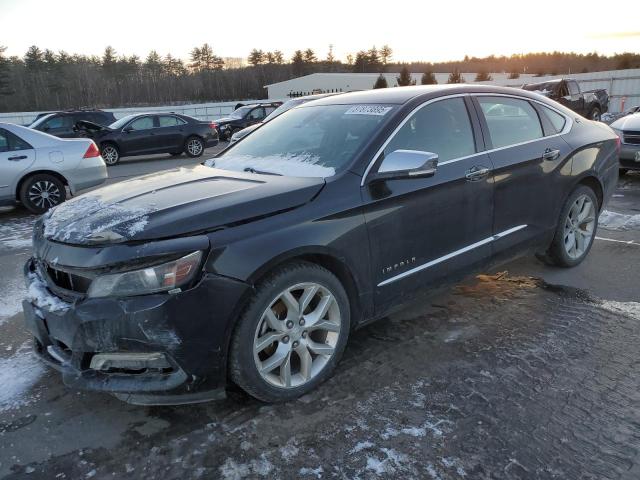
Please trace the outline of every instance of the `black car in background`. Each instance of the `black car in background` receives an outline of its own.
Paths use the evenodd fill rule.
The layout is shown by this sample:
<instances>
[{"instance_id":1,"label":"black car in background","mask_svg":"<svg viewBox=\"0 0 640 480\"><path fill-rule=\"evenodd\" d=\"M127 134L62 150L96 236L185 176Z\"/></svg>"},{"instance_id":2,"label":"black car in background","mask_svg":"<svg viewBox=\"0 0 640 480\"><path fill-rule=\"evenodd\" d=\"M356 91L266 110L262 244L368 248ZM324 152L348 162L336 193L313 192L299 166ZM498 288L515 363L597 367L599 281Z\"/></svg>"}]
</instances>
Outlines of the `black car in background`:
<instances>
[{"instance_id":1,"label":"black car in background","mask_svg":"<svg viewBox=\"0 0 640 480\"><path fill-rule=\"evenodd\" d=\"M108 125L116 121L116 119L113 113L100 110L75 110L69 111L52 112L39 114L33 122L28 126L30 128L63 138L72 138L82 136L75 127L78 121L88 121L100 125Z\"/></svg>"},{"instance_id":2,"label":"black car in background","mask_svg":"<svg viewBox=\"0 0 640 480\"><path fill-rule=\"evenodd\" d=\"M609 95L605 89L598 89L581 92L578 82L572 79L557 79L534 84L526 84L522 88L529 91L534 91L556 101L577 113L591 120L600 121L602 114L608 111L609 103Z\"/></svg>"},{"instance_id":3,"label":"black car in background","mask_svg":"<svg viewBox=\"0 0 640 480\"><path fill-rule=\"evenodd\" d=\"M431 292L466 275L529 252L539 252L543 261L564 267L576 266L587 257L596 235L598 217L614 191L618 176L619 139L607 125L583 119L554 101L523 90L476 85L441 85L379 89L325 98L297 107L269 122L203 164L116 183L69 200L35 222L32 257L24 268L29 291L43 292L22 302L38 356L62 372L63 381L70 386L113 393L125 401L151 404L190 403L220 396L230 381L260 400L278 402L300 397L328 378L338 363L352 329L386 315L417 294Z\"/></svg>"},{"instance_id":4,"label":"black car in background","mask_svg":"<svg viewBox=\"0 0 640 480\"><path fill-rule=\"evenodd\" d=\"M218 141L218 135L215 123L201 120L181 114L168 113L166 114L135 114L124 117L107 126L102 126L92 122L82 121L77 123L77 127L98 144L103 158L107 165L114 165L118 163L121 157L163 153L178 155L184 152L191 157L200 157L206 148L217 145Z\"/></svg>"},{"instance_id":5,"label":"black car in background","mask_svg":"<svg viewBox=\"0 0 640 480\"><path fill-rule=\"evenodd\" d=\"M234 133L247 127L261 122L271 113L283 103L281 102L273 102L271 103L263 103L251 105L245 105L235 110L227 117L220 118L215 121L220 139L225 140L229 140Z\"/></svg>"}]
</instances>

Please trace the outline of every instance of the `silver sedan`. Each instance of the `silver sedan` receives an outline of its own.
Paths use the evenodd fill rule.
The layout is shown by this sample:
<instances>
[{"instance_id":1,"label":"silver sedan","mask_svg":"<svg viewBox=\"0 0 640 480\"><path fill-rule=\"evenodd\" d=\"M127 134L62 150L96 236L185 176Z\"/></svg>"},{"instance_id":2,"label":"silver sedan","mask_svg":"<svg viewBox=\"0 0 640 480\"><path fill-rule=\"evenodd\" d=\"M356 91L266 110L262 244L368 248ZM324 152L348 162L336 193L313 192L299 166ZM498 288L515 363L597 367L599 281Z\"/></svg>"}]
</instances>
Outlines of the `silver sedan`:
<instances>
[{"instance_id":1,"label":"silver sedan","mask_svg":"<svg viewBox=\"0 0 640 480\"><path fill-rule=\"evenodd\" d=\"M65 200L68 188L71 194L84 189L103 183L107 178L106 166L98 148L92 140L83 138L75 139L63 139L41 132L9 123L0 123L0 205L7 205L19 201L29 210L34 213L42 213Z\"/></svg>"},{"instance_id":2,"label":"silver sedan","mask_svg":"<svg viewBox=\"0 0 640 480\"><path fill-rule=\"evenodd\" d=\"M621 172L624 173L628 170L640 170L640 113L634 113L634 114L623 117L613 122L610 126L620 138L621 143L620 147L620 164Z\"/></svg>"}]
</instances>

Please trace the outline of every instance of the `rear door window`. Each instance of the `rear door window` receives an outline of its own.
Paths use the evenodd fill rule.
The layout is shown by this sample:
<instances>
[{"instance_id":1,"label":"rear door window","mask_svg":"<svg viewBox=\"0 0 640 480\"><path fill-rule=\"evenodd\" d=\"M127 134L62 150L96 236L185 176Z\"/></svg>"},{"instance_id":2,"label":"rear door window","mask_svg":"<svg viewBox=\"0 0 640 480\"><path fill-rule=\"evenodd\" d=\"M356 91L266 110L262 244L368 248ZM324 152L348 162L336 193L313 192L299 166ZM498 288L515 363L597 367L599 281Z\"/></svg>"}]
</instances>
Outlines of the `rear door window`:
<instances>
[{"instance_id":1,"label":"rear door window","mask_svg":"<svg viewBox=\"0 0 640 480\"><path fill-rule=\"evenodd\" d=\"M559 133L563 130L566 123L566 118L562 115L555 111L547 107L540 106L540 110L542 111L544 116L548 119L552 129L551 134L555 134Z\"/></svg>"},{"instance_id":2,"label":"rear door window","mask_svg":"<svg viewBox=\"0 0 640 480\"><path fill-rule=\"evenodd\" d=\"M178 125L179 124L177 118L174 116L166 115L162 115L158 117L159 121L159 127L173 127Z\"/></svg>"},{"instance_id":3,"label":"rear door window","mask_svg":"<svg viewBox=\"0 0 640 480\"><path fill-rule=\"evenodd\" d=\"M260 120L264 118L265 116L265 110L263 107L259 107L252 110L249 115L249 119L252 120Z\"/></svg>"},{"instance_id":4,"label":"rear door window","mask_svg":"<svg viewBox=\"0 0 640 480\"><path fill-rule=\"evenodd\" d=\"M143 130L152 129L154 126L153 117L149 116L137 119L130 123L130 128L133 130Z\"/></svg>"},{"instance_id":5,"label":"rear door window","mask_svg":"<svg viewBox=\"0 0 640 480\"><path fill-rule=\"evenodd\" d=\"M522 143L538 139L544 137L541 123L537 113L533 106L528 101L507 97L477 97L489 131L493 148L499 148Z\"/></svg>"},{"instance_id":6,"label":"rear door window","mask_svg":"<svg viewBox=\"0 0 640 480\"><path fill-rule=\"evenodd\" d=\"M42 125L42 129L70 129L73 124L73 118L69 115L59 115L51 118L45 121Z\"/></svg>"},{"instance_id":7,"label":"rear door window","mask_svg":"<svg viewBox=\"0 0 640 480\"><path fill-rule=\"evenodd\" d=\"M412 115L384 149L384 156L398 149L429 152L438 154L439 162L467 156L476 153L476 149L472 127L466 106L462 98L453 98L432 103L422 108Z\"/></svg>"},{"instance_id":8,"label":"rear door window","mask_svg":"<svg viewBox=\"0 0 640 480\"><path fill-rule=\"evenodd\" d=\"M0 152L27 150L32 148L31 145L14 134L4 129L0 129Z\"/></svg>"}]
</instances>

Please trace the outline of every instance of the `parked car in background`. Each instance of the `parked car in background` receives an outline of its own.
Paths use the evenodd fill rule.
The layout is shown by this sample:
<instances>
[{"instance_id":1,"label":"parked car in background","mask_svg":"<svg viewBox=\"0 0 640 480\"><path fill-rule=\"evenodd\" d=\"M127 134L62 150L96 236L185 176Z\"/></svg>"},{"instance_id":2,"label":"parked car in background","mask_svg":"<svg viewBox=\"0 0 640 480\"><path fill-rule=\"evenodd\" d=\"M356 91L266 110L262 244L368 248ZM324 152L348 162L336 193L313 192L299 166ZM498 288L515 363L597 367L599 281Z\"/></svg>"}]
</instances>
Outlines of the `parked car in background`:
<instances>
[{"instance_id":1,"label":"parked car in background","mask_svg":"<svg viewBox=\"0 0 640 480\"><path fill-rule=\"evenodd\" d=\"M0 205L7 205L19 201L31 212L40 214L66 200L66 187L73 195L80 190L102 184L107 178L106 166L95 143L89 139L62 139L26 127L0 122Z\"/></svg>"},{"instance_id":2,"label":"parked car in background","mask_svg":"<svg viewBox=\"0 0 640 480\"><path fill-rule=\"evenodd\" d=\"M582 92L577 81L570 79L558 79L532 84L523 85L523 89L530 91L534 91L550 98L556 101L577 113L591 120L600 121L602 114L608 111L609 103L609 97L606 89L599 89Z\"/></svg>"},{"instance_id":3,"label":"parked car in background","mask_svg":"<svg viewBox=\"0 0 640 480\"><path fill-rule=\"evenodd\" d=\"M234 133L247 127L261 122L271 113L283 103L275 102L273 103L264 103L242 106L233 111L229 116L215 120L220 140L229 140Z\"/></svg>"},{"instance_id":4,"label":"parked car in background","mask_svg":"<svg viewBox=\"0 0 640 480\"><path fill-rule=\"evenodd\" d=\"M634 113L620 118L612 123L610 126L619 137L621 141L620 157L620 170L621 174L625 174L628 170L640 170L640 113Z\"/></svg>"},{"instance_id":5,"label":"parked car in background","mask_svg":"<svg viewBox=\"0 0 640 480\"><path fill-rule=\"evenodd\" d=\"M72 138L80 136L76 127L77 122L82 121L89 121L101 125L108 125L112 123L116 120L113 113L100 110L73 110L69 111L52 112L39 115L34 122L29 125L30 128L63 138Z\"/></svg>"},{"instance_id":6,"label":"parked car in background","mask_svg":"<svg viewBox=\"0 0 640 480\"><path fill-rule=\"evenodd\" d=\"M640 105L636 105L638 106L634 106L623 112L615 113L607 113L602 115L602 121L610 125L616 120L623 117L636 113L640 113Z\"/></svg>"},{"instance_id":7,"label":"parked car in background","mask_svg":"<svg viewBox=\"0 0 640 480\"><path fill-rule=\"evenodd\" d=\"M218 145L218 135L215 122L203 121L182 114L168 113L166 114L136 114L127 116L120 119L108 126L103 126L90 122L82 121L77 123L78 128L84 131L86 135L95 140L99 147L106 164L110 166L117 164L122 157L162 153L169 153L173 155L184 153L191 157L198 157L202 155L206 147Z\"/></svg>"},{"instance_id":8,"label":"parked car in background","mask_svg":"<svg viewBox=\"0 0 640 480\"><path fill-rule=\"evenodd\" d=\"M285 102L273 111L261 122L255 124L233 133L229 141L232 144L243 138L261 125L275 118L285 112L297 106L301 105L310 101L315 100L329 96L340 94L338 93L327 93L325 94L318 94L299 97Z\"/></svg>"},{"instance_id":9,"label":"parked car in background","mask_svg":"<svg viewBox=\"0 0 640 480\"><path fill-rule=\"evenodd\" d=\"M25 266L27 284L47 295L23 301L26 326L35 338L36 354L62 372L63 381L73 387L113 393L125 401L144 404L190 403L220 397L229 381L262 401L281 402L301 396L327 380L338 363L352 329L384 316L410 299L514 256L538 251L545 261L566 268L582 263L594 242L599 214L613 193L618 177L618 137L603 123L575 120L575 113L557 103L523 90L477 85L440 85L369 90L320 99L279 116L203 164L117 183L73 199L35 223L33 256Z\"/></svg>"}]
</instances>

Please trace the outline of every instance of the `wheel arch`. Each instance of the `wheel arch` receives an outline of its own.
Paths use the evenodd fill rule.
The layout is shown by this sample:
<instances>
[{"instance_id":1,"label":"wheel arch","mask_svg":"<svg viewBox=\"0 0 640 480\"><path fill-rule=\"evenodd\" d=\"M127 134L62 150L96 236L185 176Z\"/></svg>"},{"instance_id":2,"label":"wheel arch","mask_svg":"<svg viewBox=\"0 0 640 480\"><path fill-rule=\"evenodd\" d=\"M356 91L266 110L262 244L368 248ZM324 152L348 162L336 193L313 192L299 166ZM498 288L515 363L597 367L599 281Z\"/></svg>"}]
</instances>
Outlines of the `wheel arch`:
<instances>
[{"instance_id":1,"label":"wheel arch","mask_svg":"<svg viewBox=\"0 0 640 480\"><path fill-rule=\"evenodd\" d=\"M350 302L350 306L351 322L352 326L357 325L362 317L364 309L360 295L362 290L354 274L345 261L337 254L325 248L319 248L307 247L305 248L293 250L279 255L257 269L249 276L248 281L251 285L255 285L273 271L289 263L297 261L304 261L322 266L335 275L344 287Z\"/></svg>"},{"instance_id":2,"label":"wheel arch","mask_svg":"<svg viewBox=\"0 0 640 480\"><path fill-rule=\"evenodd\" d=\"M19 199L21 189L24 183L30 178L36 175L43 174L51 175L61 181L66 187L70 186L69 182L65 176L58 172L51 170L43 169L39 169L26 172L20 179L16 184L15 193L15 198Z\"/></svg>"},{"instance_id":3,"label":"wheel arch","mask_svg":"<svg viewBox=\"0 0 640 480\"><path fill-rule=\"evenodd\" d=\"M573 191L577 186L582 185L586 186L592 189L596 195L598 202L598 207L599 211L602 208L604 200L604 188L601 181L596 175L591 173L587 173L578 180L572 190ZM569 191L569 196L571 193Z\"/></svg>"}]
</instances>

